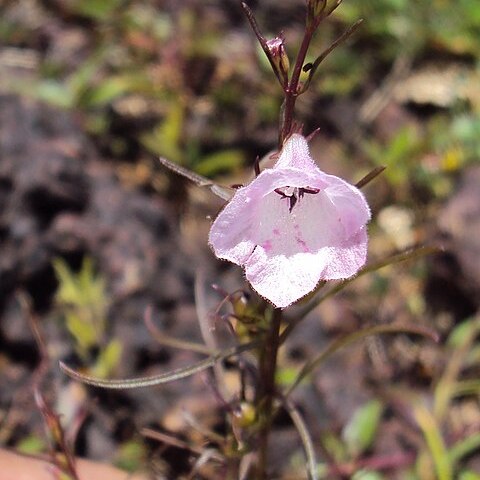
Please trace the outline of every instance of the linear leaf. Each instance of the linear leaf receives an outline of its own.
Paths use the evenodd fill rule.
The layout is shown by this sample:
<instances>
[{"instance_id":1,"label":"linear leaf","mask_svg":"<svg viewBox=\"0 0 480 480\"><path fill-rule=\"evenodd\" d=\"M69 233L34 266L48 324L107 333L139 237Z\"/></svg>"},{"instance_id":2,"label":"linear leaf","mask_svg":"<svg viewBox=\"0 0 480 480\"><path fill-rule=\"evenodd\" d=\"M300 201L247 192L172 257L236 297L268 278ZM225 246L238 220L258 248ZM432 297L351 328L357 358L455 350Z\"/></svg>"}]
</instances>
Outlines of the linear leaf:
<instances>
[{"instance_id":1,"label":"linear leaf","mask_svg":"<svg viewBox=\"0 0 480 480\"><path fill-rule=\"evenodd\" d=\"M167 168L176 173L188 179L200 187L204 187L208 188L216 195L224 200L229 200L232 198L234 191L230 188L222 186L198 174L175 163L174 163L163 157L159 157L159 161Z\"/></svg>"},{"instance_id":2,"label":"linear leaf","mask_svg":"<svg viewBox=\"0 0 480 480\"><path fill-rule=\"evenodd\" d=\"M419 404L414 407L413 414L418 425L422 431L434 464L438 480L453 480L451 459L448 453L438 425L434 417L429 410L422 405Z\"/></svg>"},{"instance_id":3,"label":"linear leaf","mask_svg":"<svg viewBox=\"0 0 480 480\"><path fill-rule=\"evenodd\" d=\"M307 426L300 413L293 403L286 398L280 398L283 405L289 414L292 421L298 432L302 442L307 462L308 480L318 480L317 469L317 465L313 443L312 439L308 430Z\"/></svg>"},{"instance_id":4,"label":"linear leaf","mask_svg":"<svg viewBox=\"0 0 480 480\"><path fill-rule=\"evenodd\" d=\"M74 379L86 384L98 387L110 389L125 389L140 388L158 385L190 376L206 369L212 366L218 361L238 354L251 349L258 345L258 341L254 341L236 346L220 352L206 359L191 365L173 370L162 374L146 377L117 380L111 380L85 375L69 367L64 363L60 361L60 368L69 376Z\"/></svg>"},{"instance_id":5,"label":"linear leaf","mask_svg":"<svg viewBox=\"0 0 480 480\"><path fill-rule=\"evenodd\" d=\"M449 448L449 453L448 453L452 469L456 468L455 467L463 457L467 456L480 449L480 433L476 433L471 435L465 439L459 441Z\"/></svg>"},{"instance_id":6,"label":"linear leaf","mask_svg":"<svg viewBox=\"0 0 480 480\"><path fill-rule=\"evenodd\" d=\"M402 252L393 255L383 260L367 265L360 270L357 275L341 281L324 294L313 299L308 303L298 316L301 320L304 317L325 300L339 292L359 277L378 270L384 267L402 262L419 258L431 254L437 253L441 250L435 246L421 246L408 249Z\"/></svg>"},{"instance_id":7,"label":"linear leaf","mask_svg":"<svg viewBox=\"0 0 480 480\"><path fill-rule=\"evenodd\" d=\"M399 324L393 324L389 325L382 325L370 327L351 334L341 336L334 340L319 354L312 360L306 363L299 373L296 379L284 395L288 397L292 392L301 382L309 374L329 357L339 349L368 336L386 333L408 333L421 335L430 338L434 341L438 341L438 335L432 330L422 326L417 325Z\"/></svg>"}]
</instances>

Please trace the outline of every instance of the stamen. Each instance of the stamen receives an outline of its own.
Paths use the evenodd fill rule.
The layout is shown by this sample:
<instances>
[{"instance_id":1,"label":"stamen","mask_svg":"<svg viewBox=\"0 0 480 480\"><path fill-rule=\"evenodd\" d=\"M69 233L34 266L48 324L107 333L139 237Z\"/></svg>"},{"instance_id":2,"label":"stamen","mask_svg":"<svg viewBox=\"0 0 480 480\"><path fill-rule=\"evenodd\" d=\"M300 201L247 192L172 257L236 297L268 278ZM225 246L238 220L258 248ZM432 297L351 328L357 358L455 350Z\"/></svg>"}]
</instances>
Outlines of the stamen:
<instances>
[{"instance_id":1,"label":"stamen","mask_svg":"<svg viewBox=\"0 0 480 480\"><path fill-rule=\"evenodd\" d=\"M257 177L259 176L261 172L260 171L260 158L257 154L257 156L254 162L254 168L255 176Z\"/></svg>"},{"instance_id":2,"label":"stamen","mask_svg":"<svg viewBox=\"0 0 480 480\"><path fill-rule=\"evenodd\" d=\"M287 186L281 187L273 190L283 198L287 198L289 201L289 213L291 213L294 207L301 198L303 198L304 194L316 194L320 192L320 189L312 187L295 187Z\"/></svg>"}]
</instances>

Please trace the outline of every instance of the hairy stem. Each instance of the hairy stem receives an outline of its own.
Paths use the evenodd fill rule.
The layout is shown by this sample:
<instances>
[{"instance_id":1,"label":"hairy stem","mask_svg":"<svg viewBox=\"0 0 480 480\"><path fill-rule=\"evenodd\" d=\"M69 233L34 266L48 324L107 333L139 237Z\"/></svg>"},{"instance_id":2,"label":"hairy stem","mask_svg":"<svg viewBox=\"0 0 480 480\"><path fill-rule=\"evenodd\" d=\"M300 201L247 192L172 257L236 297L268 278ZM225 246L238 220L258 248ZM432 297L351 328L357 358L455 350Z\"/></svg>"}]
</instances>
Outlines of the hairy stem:
<instances>
[{"instance_id":1,"label":"hairy stem","mask_svg":"<svg viewBox=\"0 0 480 480\"><path fill-rule=\"evenodd\" d=\"M281 318L282 314L280 309L274 309L271 320L269 329L265 336L260 356L260 363L259 368L260 372L257 393L257 406L261 427L259 434L258 457L256 476L256 480L267 480L268 450L269 437L273 421L273 402L276 395L276 391L275 378L280 334Z\"/></svg>"},{"instance_id":2,"label":"hairy stem","mask_svg":"<svg viewBox=\"0 0 480 480\"><path fill-rule=\"evenodd\" d=\"M315 30L318 25L314 25L306 28L302 42L297 57L290 82L285 90L285 97L283 117L280 140L280 148L285 140L291 132L293 124L294 111L296 100L298 96L300 76L309 46Z\"/></svg>"}]
</instances>

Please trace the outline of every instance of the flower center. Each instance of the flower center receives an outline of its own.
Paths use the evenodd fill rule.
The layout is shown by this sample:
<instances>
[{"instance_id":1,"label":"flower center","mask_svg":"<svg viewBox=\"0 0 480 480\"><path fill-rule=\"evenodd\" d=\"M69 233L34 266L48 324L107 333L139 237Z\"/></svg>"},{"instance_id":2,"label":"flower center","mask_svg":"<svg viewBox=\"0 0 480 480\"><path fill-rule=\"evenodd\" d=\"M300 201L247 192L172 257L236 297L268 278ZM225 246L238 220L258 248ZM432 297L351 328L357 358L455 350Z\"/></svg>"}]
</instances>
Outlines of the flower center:
<instances>
[{"instance_id":1,"label":"flower center","mask_svg":"<svg viewBox=\"0 0 480 480\"><path fill-rule=\"evenodd\" d=\"M288 199L289 203L289 212L291 213L294 207L301 198L303 198L304 194L316 194L320 192L320 189L311 187L297 187L287 186L283 187L273 190L283 198Z\"/></svg>"}]
</instances>

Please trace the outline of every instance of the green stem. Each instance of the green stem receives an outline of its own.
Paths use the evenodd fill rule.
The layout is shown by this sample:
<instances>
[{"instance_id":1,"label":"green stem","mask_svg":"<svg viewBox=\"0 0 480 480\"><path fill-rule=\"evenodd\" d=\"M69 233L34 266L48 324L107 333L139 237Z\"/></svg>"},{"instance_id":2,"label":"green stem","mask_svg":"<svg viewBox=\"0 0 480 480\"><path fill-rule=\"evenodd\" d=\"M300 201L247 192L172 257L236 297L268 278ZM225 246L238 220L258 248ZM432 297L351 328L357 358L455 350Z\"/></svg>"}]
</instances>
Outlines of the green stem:
<instances>
[{"instance_id":1,"label":"green stem","mask_svg":"<svg viewBox=\"0 0 480 480\"><path fill-rule=\"evenodd\" d=\"M256 402L261 428L259 434L258 458L256 476L256 480L267 480L268 454L268 449L269 437L273 421L273 404L276 393L275 377L276 371L280 332L282 313L280 309L274 309L271 320L269 329L264 338L264 342L261 348L259 363L259 379L257 389L257 397Z\"/></svg>"}]
</instances>

